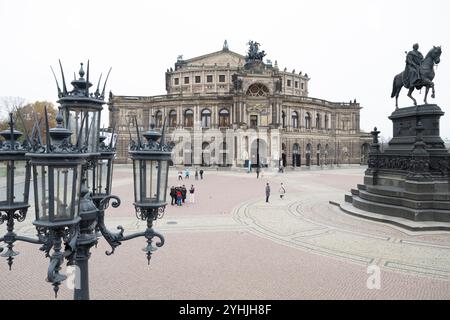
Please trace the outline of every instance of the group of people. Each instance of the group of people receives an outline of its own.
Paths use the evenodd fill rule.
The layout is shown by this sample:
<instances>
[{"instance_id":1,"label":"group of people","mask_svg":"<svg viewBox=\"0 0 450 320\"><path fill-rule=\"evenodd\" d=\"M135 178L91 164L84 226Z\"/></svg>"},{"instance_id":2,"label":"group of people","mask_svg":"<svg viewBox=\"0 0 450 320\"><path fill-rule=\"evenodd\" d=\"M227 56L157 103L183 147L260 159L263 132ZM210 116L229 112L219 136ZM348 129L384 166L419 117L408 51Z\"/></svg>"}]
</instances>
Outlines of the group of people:
<instances>
[{"instance_id":1,"label":"group of people","mask_svg":"<svg viewBox=\"0 0 450 320\"><path fill-rule=\"evenodd\" d=\"M197 170L196 168L195 173L195 180L198 180L200 175L200 179L203 179L203 175L204 173L203 169ZM184 170L184 179L190 179L190 172L188 168L187 168ZM181 171L179 171L178 174L178 180L181 181L183 180L183 172Z\"/></svg>"},{"instance_id":2,"label":"group of people","mask_svg":"<svg viewBox=\"0 0 450 320\"><path fill-rule=\"evenodd\" d=\"M170 190L171 201L171 205L183 206L181 205L185 203L185 202L187 198L187 191L188 191L184 184L181 186L172 186ZM191 203L195 203L195 190L194 185L191 185L190 189L189 190L189 199Z\"/></svg>"}]
</instances>

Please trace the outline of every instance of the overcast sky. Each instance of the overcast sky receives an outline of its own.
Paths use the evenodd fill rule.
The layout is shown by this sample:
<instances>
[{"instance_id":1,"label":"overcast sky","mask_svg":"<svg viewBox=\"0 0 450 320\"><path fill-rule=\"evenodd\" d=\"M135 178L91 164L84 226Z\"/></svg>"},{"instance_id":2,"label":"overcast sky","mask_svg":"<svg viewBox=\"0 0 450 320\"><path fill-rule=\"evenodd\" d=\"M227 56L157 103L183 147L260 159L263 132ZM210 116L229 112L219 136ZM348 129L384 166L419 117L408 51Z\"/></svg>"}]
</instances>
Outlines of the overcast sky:
<instances>
[{"instance_id":1,"label":"overcast sky","mask_svg":"<svg viewBox=\"0 0 450 320\"><path fill-rule=\"evenodd\" d=\"M361 128L368 132L376 125L386 137L392 136L392 125L387 118L394 109L395 101L390 98L394 76L405 68L405 53L417 41L424 56L435 45L441 45L443 54L435 76L436 100L429 98L429 103L437 103L446 113L441 121L441 136L450 138L449 112L450 102L450 8L449 0L406 1L392 0L286 1L244 1L240 0L214 1L142 1L134 0L120 1L80 0L76 1L26 0L0 0L0 23L1 43L0 60L0 96L20 96L31 102L37 100L57 101L57 93L50 66L57 67L58 59L62 60L66 75L71 80L79 68L79 62L91 61L91 78L95 84L100 74L113 67L107 89L118 95L154 95L165 94L165 70L173 66L180 53L186 59L220 50L226 38L232 51L245 55L249 39L258 41L270 60L277 60L280 68L306 72L311 78L309 85L309 96L337 102L347 102L356 98L361 104ZM413 105L403 88L399 100L401 107ZM424 91L412 94L422 102Z\"/></svg>"}]
</instances>

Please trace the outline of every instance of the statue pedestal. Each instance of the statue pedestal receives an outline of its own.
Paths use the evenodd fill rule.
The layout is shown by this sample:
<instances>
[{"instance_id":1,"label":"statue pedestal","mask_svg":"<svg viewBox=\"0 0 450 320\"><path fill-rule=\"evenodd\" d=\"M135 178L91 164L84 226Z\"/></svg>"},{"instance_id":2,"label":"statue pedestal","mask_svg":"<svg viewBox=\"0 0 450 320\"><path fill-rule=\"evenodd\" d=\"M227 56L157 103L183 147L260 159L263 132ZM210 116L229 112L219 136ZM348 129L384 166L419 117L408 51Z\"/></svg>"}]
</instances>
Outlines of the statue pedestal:
<instances>
[{"instance_id":1,"label":"statue pedestal","mask_svg":"<svg viewBox=\"0 0 450 320\"><path fill-rule=\"evenodd\" d=\"M374 220L377 214L383 216L383 222L399 225L399 220L405 219L403 227L408 228L408 221L423 222L423 228L417 228L414 230L450 230L450 175L450 154L439 134L439 121L444 112L436 105L424 105L420 106L398 109L392 113L389 118L393 121L393 136L384 152L380 152L377 143L372 144L368 162L368 168L365 173L364 183L351 191L351 195L347 195L345 200L353 206L347 206L345 211L349 213L351 207L356 208L360 217L362 212L367 212L367 218ZM433 229L427 229L429 224L433 222Z\"/></svg>"}]
</instances>

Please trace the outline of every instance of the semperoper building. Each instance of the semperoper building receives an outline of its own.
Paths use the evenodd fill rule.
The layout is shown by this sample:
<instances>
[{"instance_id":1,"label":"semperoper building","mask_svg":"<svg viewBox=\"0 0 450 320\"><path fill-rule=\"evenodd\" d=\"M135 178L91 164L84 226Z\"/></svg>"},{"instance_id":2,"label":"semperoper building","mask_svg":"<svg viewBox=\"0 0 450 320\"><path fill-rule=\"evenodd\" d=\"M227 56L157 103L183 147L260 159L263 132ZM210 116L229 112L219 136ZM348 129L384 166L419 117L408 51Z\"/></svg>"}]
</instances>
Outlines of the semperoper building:
<instances>
[{"instance_id":1,"label":"semperoper building","mask_svg":"<svg viewBox=\"0 0 450 320\"><path fill-rule=\"evenodd\" d=\"M258 43L251 41L249 50L246 56L230 51L225 40L222 50L186 60L180 56L174 66L166 71L166 94L157 96L130 96L110 94L110 124L115 126L118 134L117 163L128 163L128 148L130 137L135 137L134 118L136 118L141 132L149 129L149 122L153 116L157 127L161 127L166 118L167 138L174 145L172 158L175 165L244 167L250 164L271 168L322 165L341 163L364 164L367 160L370 135L360 130L360 104L355 101L347 103L336 103L308 96L309 76L301 72L280 70L276 61L273 65L269 59L263 62L264 52L259 51Z\"/></svg>"}]
</instances>

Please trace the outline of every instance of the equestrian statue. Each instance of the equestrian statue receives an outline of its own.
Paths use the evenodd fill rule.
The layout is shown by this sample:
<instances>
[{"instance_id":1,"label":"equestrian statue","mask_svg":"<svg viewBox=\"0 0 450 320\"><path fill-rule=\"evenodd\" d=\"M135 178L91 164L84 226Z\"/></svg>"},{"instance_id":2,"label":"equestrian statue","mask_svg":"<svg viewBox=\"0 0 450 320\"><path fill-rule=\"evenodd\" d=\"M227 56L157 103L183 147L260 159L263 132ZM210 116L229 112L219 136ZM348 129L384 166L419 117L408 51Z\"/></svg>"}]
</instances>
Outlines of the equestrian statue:
<instances>
[{"instance_id":1,"label":"equestrian statue","mask_svg":"<svg viewBox=\"0 0 450 320\"><path fill-rule=\"evenodd\" d=\"M441 47L434 46L423 59L423 55L418 51L419 47L418 43L413 45L413 50L407 53L405 70L401 73L396 75L393 82L393 88L391 98L396 97L396 109L398 109L398 96L403 86L409 90L407 96L413 100L415 106L417 106L417 101L411 96L414 89L419 90L423 87L426 88L424 100L424 103L427 104L427 97L430 87L432 90L431 98L435 98L435 92L433 80L435 75L434 66L440 63Z\"/></svg>"}]
</instances>

